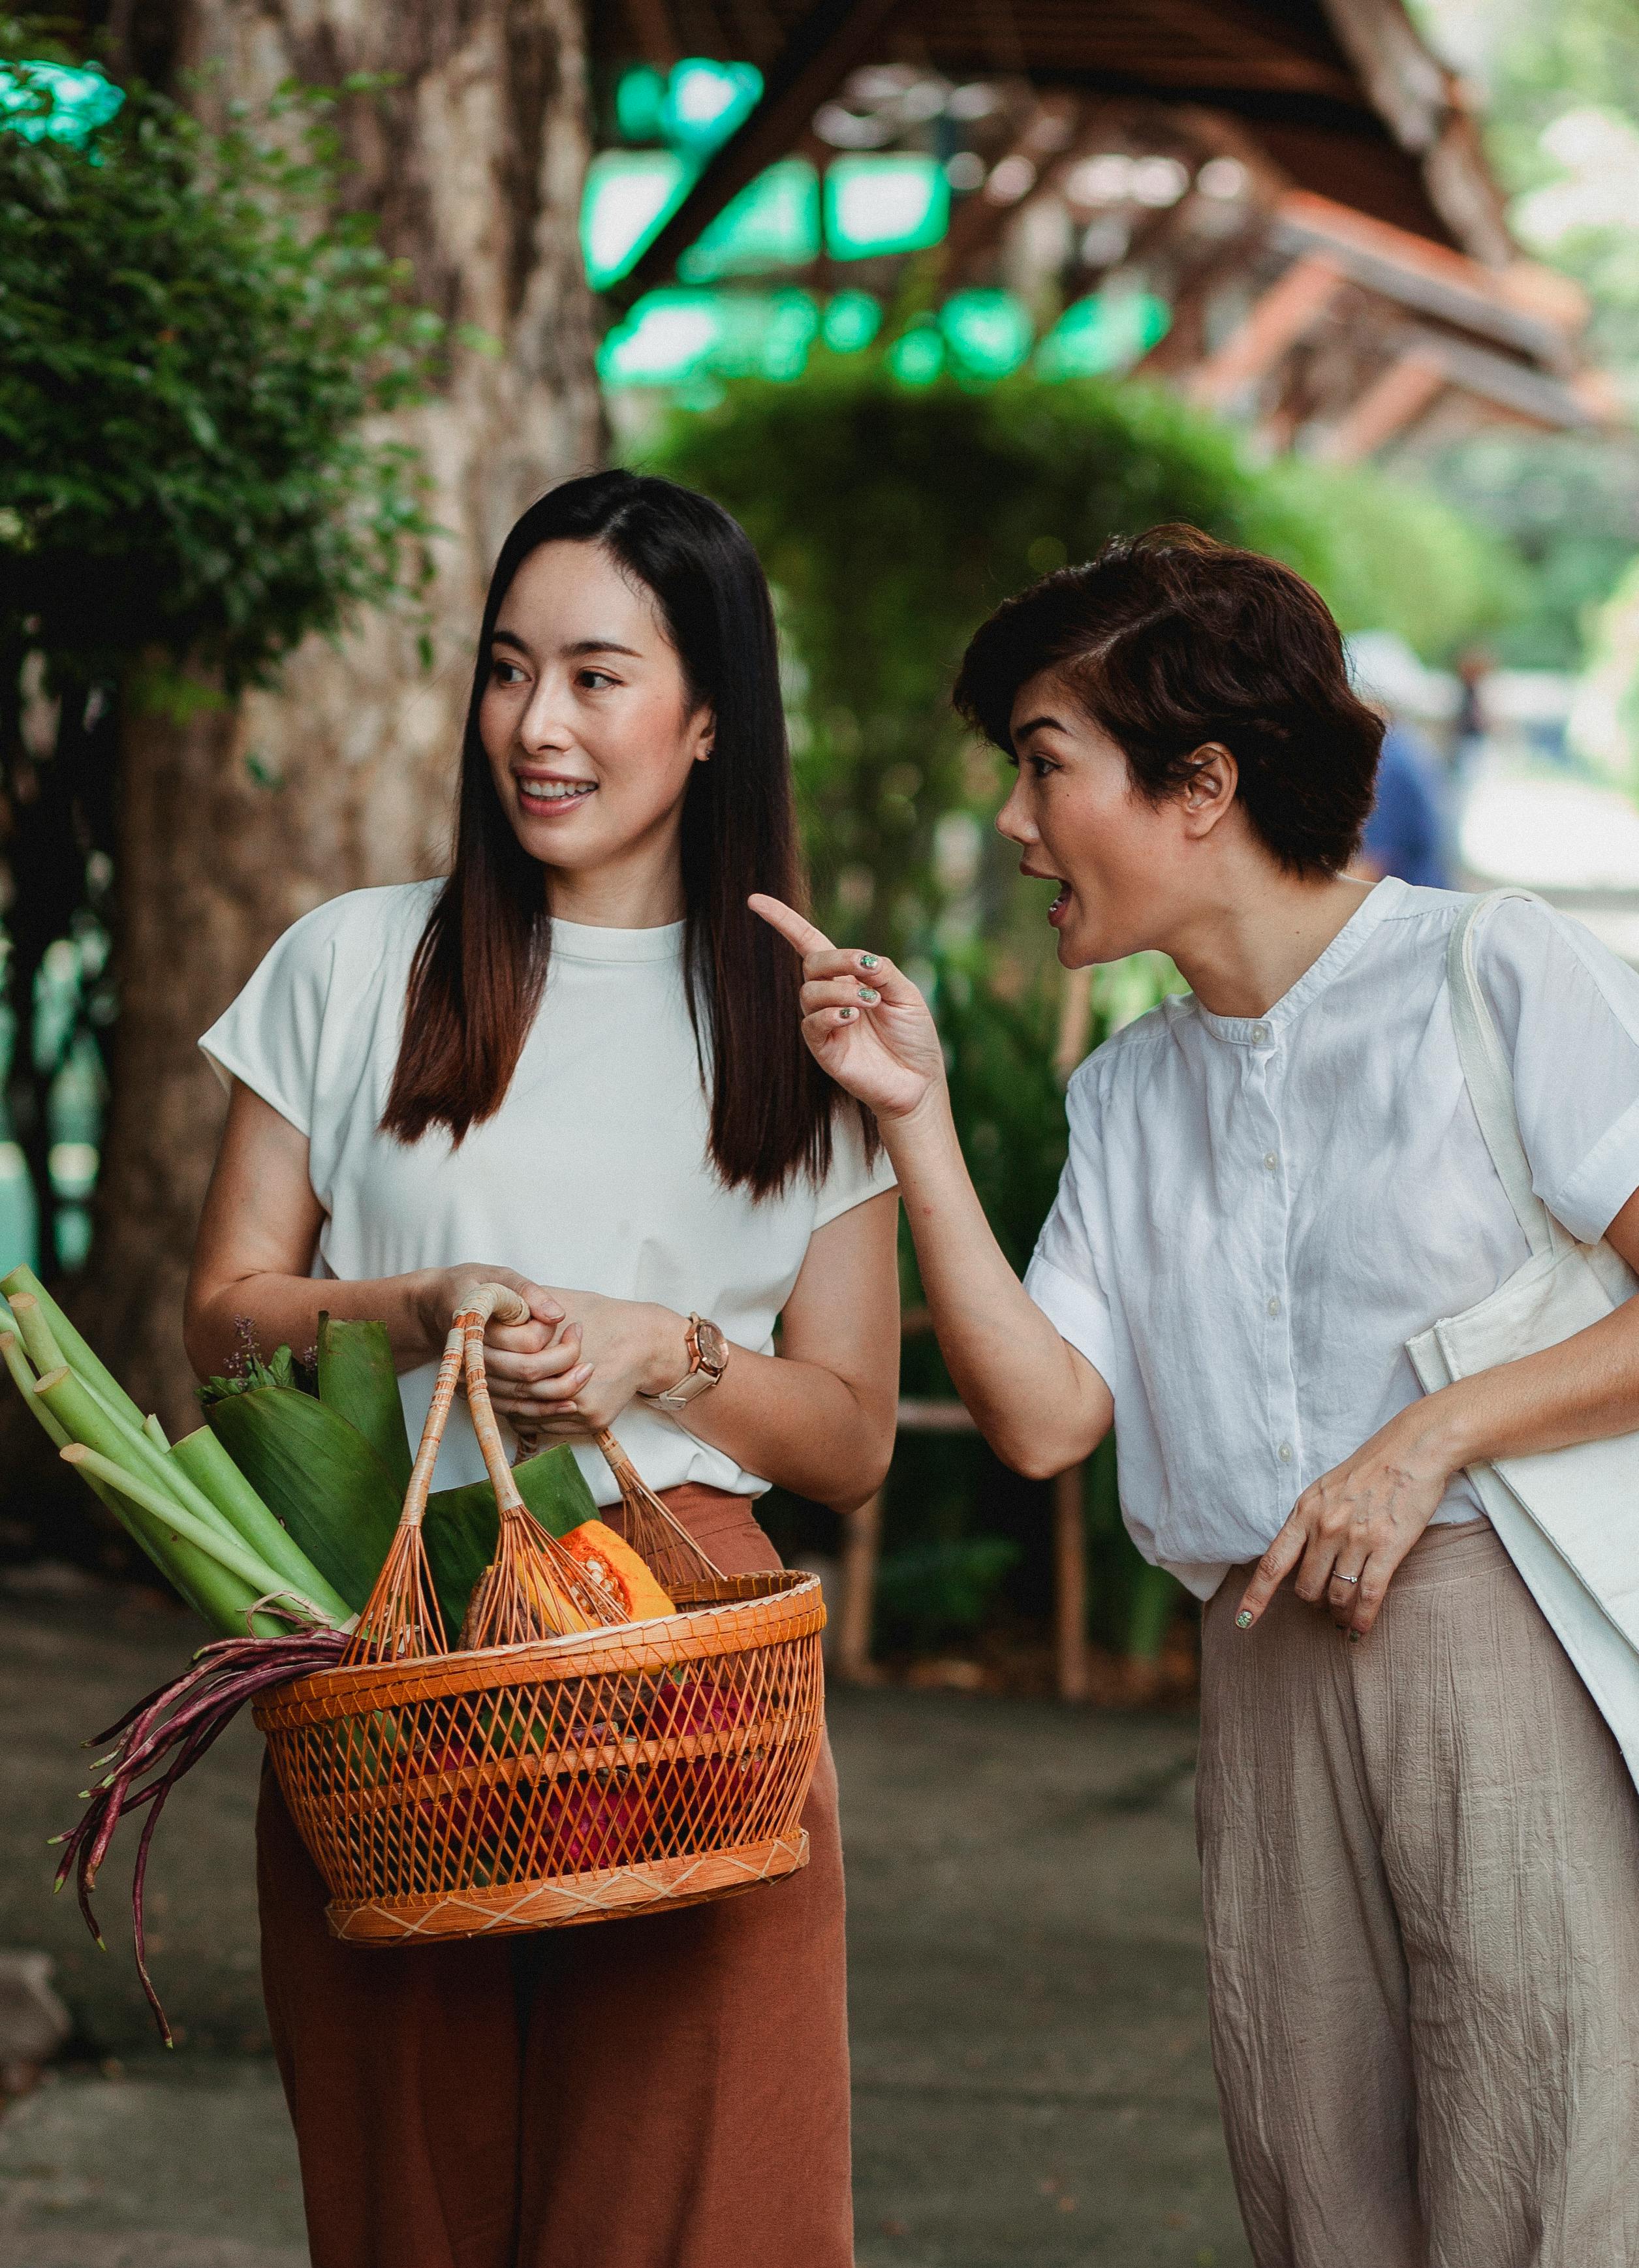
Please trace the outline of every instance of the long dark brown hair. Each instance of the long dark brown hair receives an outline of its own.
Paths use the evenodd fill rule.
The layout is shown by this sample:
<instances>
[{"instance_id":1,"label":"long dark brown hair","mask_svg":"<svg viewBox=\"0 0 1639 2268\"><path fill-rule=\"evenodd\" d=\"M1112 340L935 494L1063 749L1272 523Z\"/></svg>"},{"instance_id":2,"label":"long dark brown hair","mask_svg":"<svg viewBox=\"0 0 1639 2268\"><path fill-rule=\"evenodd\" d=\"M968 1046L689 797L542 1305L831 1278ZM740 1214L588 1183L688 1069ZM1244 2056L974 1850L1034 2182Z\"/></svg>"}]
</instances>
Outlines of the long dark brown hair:
<instances>
[{"instance_id":1,"label":"long dark brown hair","mask_svg":"<svg viewBox=\"0 0 1639 2268\"><path fill-rule=\"evenodd\" d=\"M737 522L708 498L661 479L615 469L568 481L523 513L505 541L488 590L465 728L454 865L429 917L412 965L399 1055L381 1127L409 1144L442 1125L455 1143L501 1108L544 990L551 939L542 865L520 845L498 794L478 728L496 621L520 564L540 546L560 540L596 544L652 594L680 660L690 705L710 707L715 723L711 761L693 766L683 805L681 849L685 904L684 970L688 1006L711 1096L710 1154L725 1183L765 1196L802 1170L821 1178L831 1165L835 1091L800 1040L796 956L746 906L753 889L801 903L802 883L771 600L758 558ZM860 1117L868 1147L875 1129Z\"/></svg>"}]
</instances>

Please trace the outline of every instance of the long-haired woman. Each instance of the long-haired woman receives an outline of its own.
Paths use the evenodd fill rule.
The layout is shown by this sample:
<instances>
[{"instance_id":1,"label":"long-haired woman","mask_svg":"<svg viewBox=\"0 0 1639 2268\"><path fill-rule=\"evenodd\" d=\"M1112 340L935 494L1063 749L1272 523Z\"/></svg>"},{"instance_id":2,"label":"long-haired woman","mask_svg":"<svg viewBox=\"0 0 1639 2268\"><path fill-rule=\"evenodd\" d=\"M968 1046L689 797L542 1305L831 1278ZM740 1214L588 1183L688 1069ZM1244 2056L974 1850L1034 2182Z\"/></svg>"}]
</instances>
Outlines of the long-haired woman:
<instances>
[{"instance_id":1,"label":"long-haired woman","mask_svg":"<svg viewBox=\"0 0 1639 2268\"><path fill-rule=\"evenodd\" d=\"M1238 2192L1259 2268L1629 2268L1639 2259L1639 1802L1616 1742L1485 1516L1470 1469L1639 1427L1639 1299L1561 1343L1423 1395L1406 1342L1493 1295L1530 1252L1465 1085L1446 974L1459 895L1347 875L1371 799L1382 725L1349 688L1337 630L1316 593L1278 563L1175 528L1120 544L1009 601L974 637L956 690L964 711L1018 768L999 827L1055 892L1049 913L1067 968L1164 950L1192 988L1108 1041L1071 1081L1068 1165L1023 1286L988 1233L954 1133L937 1037L915 988L881 960L837 949L784 908L764 908L805 957L804 1029L819 1060L877 1116L917 1240L923 1283L951 1373L992 1445L1015 1468L1045 1476L1082 1460L1115 1423L1123 1512L1138 1544L1206 1600L1199 1808L1214 2063ZM1546 907L1504 900L1473 931L1477 980L1507 1060L1534 1190L1569 1230L1639 1266L1639 977Z\"/></svg>"},{"instance_id":2,"label":"long-haired woman","mask_svg":"<svg viewBox=\"0 0 1639 2268\"><path fill-rule=\"evenodd\" d=\"M778 1566L752 1503L770 1483L847 1508L877 1486L890 1449L898 1352L893 1175L856 1107L842 1102L800 1043L795 966L746 905L751 890L795 887L798 860L769 593L742 531L711 502L665 482L614 471L567 482L526 512L504 544L484 611L464 744L454 865L443 881L354 892L297 921L202 1044L230 1083L229 1122L198 1236L186 1330L197 1369L221 1369L247 1317L262 1345L313 1344L320 1311L386 1321L413 1437L427 1409L437 1353L463 1288L498 1278L528 1300L533 1321L487 1335L494 1403L526 1435L576 1441L612 1425L640 1472L726 1572ZM841 1863L829 1756L806 1811L811 1863L782 1885L671 1915L516 1940L365 1953L328 1939L322 1885L268 1779L258 1828L263 1970L271 2032L298 2137L314 2268L819 2268L851 2261ZM442 1484L480 1476L478 1445L459 1411L439 1462ZM601 1503L618 1495L599 1454L577 1450Z\"/></svg>"}]
</instances>

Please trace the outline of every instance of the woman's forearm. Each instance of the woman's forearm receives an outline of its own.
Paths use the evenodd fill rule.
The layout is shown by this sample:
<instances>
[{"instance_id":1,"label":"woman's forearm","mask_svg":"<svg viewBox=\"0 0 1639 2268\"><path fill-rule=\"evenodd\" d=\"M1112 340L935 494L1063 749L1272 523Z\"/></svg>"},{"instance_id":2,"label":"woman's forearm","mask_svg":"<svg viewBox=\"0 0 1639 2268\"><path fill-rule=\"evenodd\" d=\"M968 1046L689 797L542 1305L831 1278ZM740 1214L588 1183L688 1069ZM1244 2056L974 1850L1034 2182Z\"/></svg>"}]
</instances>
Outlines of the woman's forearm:
<instances>
[{"instance_id":1,"label":"woman's forearm","mask_svg":"<svg viewBox=\"0 0 1639 2268\"><path fill-rule=\"evenodd\" d=\"M376 1320L386 1323L398 1368L407 1371L432 1358L438 1350L430 1335L424 1309L431 1270L390 1278L351 1282L260 1271L196 1293L190 1300L185 1323L185 1346L197 1375L223 1372L243 1344L242 1323L247 1322L260 1351L269 1357L280 1344L289 1344L299 1359L315 1344L321 1312L349 1320Z\"/></svg>"},{"instance_id":2,"label":"woman's forearm","mask_svg":"<svg viewBox=\"0 0 1639 2268\"><path fill-rule=\"evenodd\" d=\"M1409 1425L1426 1432L1438 1447L1441 1462L1452 1472L1474 1462L1523 1456L1639 1430L1639 1299L1635 1297L1600 1321L1551 1348L1500 1365L1439 1389L1405 1413Z\"/></svg>"},{"instance_id":3,"label":"woman's forearm","mask_svg":"<svg viewBox=\"0 0 1639 2268\"><path fill-rule=\"evenodd\" d=\"M1114 1410L1106 1384L1029 1297L995 1240L966 1167L942 1086L905 1116L882 1121L882 1136L896 1169L934 1326L954 1384L992 1448L1013 1469L1043 1478L1062 1470L1089 1454L1109 1429Z\"/></svg>"},{"instance_id":4,"label":"woman's forearm","mask_svg":"<svg viewBox=\"0 0 1639 2268\"><path fill-rule=\"evenodd\" d=\"M839 1512L853 1511L882 1484L893 1450L896 1395L863 1391L818 1364L734 1348L720 1383L678 1414L683 1429L732 1457L743 1469Z\"/></svg>"}]
</instances>

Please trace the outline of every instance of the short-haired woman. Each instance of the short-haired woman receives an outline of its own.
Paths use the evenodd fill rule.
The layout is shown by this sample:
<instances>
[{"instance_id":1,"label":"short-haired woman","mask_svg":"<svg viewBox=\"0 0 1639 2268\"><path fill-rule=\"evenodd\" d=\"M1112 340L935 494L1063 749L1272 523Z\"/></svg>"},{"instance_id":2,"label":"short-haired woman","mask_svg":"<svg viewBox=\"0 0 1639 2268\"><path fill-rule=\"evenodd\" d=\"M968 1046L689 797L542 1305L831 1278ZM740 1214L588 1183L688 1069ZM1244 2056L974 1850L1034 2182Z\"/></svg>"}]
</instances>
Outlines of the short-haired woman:
<instances>
[{"instance_id":1,"label":"short-haired woman","mask_svg":"<svg viewBox=\"0 0 1639 2268\"><path fill-rule=\"evenodd\" d=\"M1200 1810L1214 2060L1238 2193L1259 2268L1632 2268L1639 2248L1639 1804L1616 1743L1483 1514L1466 1467L1639 1428L1639 1300L1555 1347L1423 1395L1405 1349L1409 1336L1488 1296L1528 1252L1467 1098L1447 993L1446 945L1465 899L1389 880L1368 888L1345 873L1370 804L1381 725L1349 689L1337 630L1316 593L1281 565L1175 528L1112 546L1004 605L971 642L956 697L1020 775L997 824L1055 893L1048 913L1067 968L1163 950L1192 987L1098 1049L1070 1084L1070 1155L1023 1287L991 1237L956 1141L936 1034L915 989L883 960L831 946L782 908L759 906L804 954L803 1030L819 1062L876 1114L916 1237L923 1281L951 1374L993 1447L1016 1469L1045 1476L1082 1460L1115 1424L1124 1513L1138 1544L1206 1600ZM1530 902L1492 908L1478 934L1478 978L1505 1046L1536 1189L1562 1224L1639 1265L1639 980L1575 924Z\"/></svg>"},{"instance_id":2,"label":"short-haired woman","mask_svg":"<svg viewBox=\"0 0 1639 2268\"><path fill-rule=\"evenodd\" d=\"M876 1488L891 1449L897 1365L897 1202L872 1131L816 1070L797 1035L795 964L746 907L753 887L794 881L798 863L770 594L744 533L710 501L663 481L614 471L566 483L526 512L502 547L483 620L463 750L455 862L447 880L356 892L298 920L203 1043L233 1084L228 1125L197 1241L187 1343L201 1373L223 1368L245 1316L265 1347L312 1345L320 1310L388 1322L413 1433L425 1419L443 1336L463 1290L493 1278L523 1294L533 1322L487 1334L493 1403L528 1433L576 1441L612 1425L640 1472L725 1572L778 1567L751 1505L771 1481L845 1509ZM272 2036L298 2137L314 2268L847 2268L852 2260L842 1880L833 1772L824 1755L805 1815L811 1863L781 1884L668 1916L503 1939L363 1953L327 1936L324 1888L268 1778L258 1823L263 1971ZM464 1409L450 1420L439 1478L458 1484L484 1471ZM601 1502L618 1494L599 1453L577 1451Z\"/></svg>"}]
</instances>

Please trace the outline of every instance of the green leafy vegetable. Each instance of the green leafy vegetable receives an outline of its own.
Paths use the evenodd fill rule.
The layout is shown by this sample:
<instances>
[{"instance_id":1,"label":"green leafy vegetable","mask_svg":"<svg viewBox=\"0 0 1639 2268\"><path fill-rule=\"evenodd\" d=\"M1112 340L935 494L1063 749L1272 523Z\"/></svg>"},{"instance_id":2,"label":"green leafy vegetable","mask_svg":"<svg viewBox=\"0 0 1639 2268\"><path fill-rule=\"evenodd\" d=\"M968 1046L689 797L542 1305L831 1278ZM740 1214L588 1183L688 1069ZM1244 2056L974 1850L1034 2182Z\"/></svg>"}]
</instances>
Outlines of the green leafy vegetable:
<instances>
[{"instance_id":1,"label":"green leafy vegetable","mask_svg":"<svg viewBox=\"0 0 1639 2268\"><path fill-rule=\"evenodd\" d=\"M321 1403L354 1428L370 1443L401 1495L408 1487L413 1463L389 1336L384 1323L373 1321L347 1321L322 1314L320 1320L317 1355L318 1395Z\"/></svg>"},{"instance_id":2,"label":"green leafy vegetable","mask_svg":"<svg viewBox=\"0 0 1639 2268\"><path fill-rule=\"evenodd\" d=\"M492 1485L486 1480L435 1492L429 1499L424 1527L424 1539L440 1607L452 1643L461 1627L469 1594L480 1573L495 1559L499 1522ZM561 1536L598 1514L595 1502L568 1445L559 1445L516 1465L513 1473L528 1508L551 1534Z\"/></svg>"},{"instance_id":3,"label":"green leafy vegetable","mask_svg":"<svg viewBox=\"0 0 1639 2268\"><path fill-rule=\"evenodd\" d=\"M402 1497L375 1450L356 1429L311 1395L281 1385L247 1386L214 1402L208 1411L210 1425L240 1469L317 1568L355 1612L363 1608L387 1554L402 1509Z\"/></svg>"}]
</instances>

